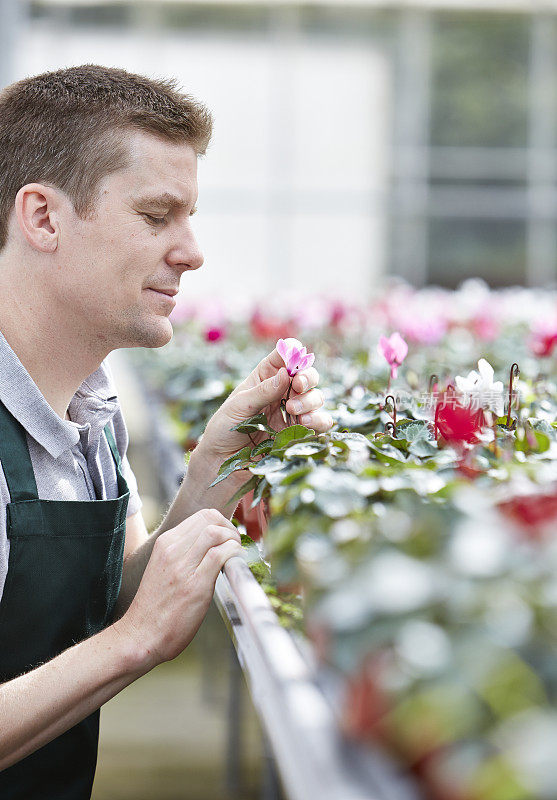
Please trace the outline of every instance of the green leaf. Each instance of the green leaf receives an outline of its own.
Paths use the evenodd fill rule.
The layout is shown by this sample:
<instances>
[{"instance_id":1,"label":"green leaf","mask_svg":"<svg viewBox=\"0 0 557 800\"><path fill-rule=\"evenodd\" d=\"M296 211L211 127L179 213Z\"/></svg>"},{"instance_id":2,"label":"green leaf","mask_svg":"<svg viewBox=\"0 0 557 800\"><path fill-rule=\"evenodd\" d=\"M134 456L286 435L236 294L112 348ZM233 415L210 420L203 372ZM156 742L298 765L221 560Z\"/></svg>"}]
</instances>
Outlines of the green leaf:
<instances>
[{"instance_id":1,"label":"green leaf","mask_svg":"<svg viewBox=\"0 0 557 800\"><path fill-rule=\"evenodd\" d=\"M427 424L413 422L403 427L403 436L410 442L425 440L430 438L429 430Z\"/></svg>"},{"instance_id":2,"label":"green leaf","mask_svg":"<svg viewBox=\"0 0 557 800\"><path fill-rule=\"evenodd\" d=\"M211 483L209 488L215 486L227 478L234 472L246 468L250 463L251 450L249 447L245 447L233 456L225 461L219 469L218 477Z\"/></svg>"},{"instance_id":3,"label":"green leaf","mask_svg":"<svg viewBox=\"0 0 557 800\"><path fill-rule=\"evenodd\" d=\"M234 505L240 501L248 492L256 488L257 484L262 479L257 476L253 475L249 480L244 483L230 499L226 505Z\"/></svg>"},{"instance_id":4,"label":"green leaf","mask_svg":"<svg viewBox=\"0 0 557 800\"><path fill-rule=\"evenodd\" d=\"M274 440L269 438L261 442L253 448L252 453L252 457L260 455L267 455L270 451L273 445Z\"/></svg>"},{"instance_id":5,"label":"green leaf","mask_svg":"<svg viewBox=\"0 0 557 800\"><path fill-rule=\"evenodd\" d=\"M290 462L288 469L285 469L283 473L274 473L273 477L278 476L282 474L284 476L280 482L281 485L289 485L310 473L312 470L312 463L307 461L305 462Z\"/></svg>"},{"instance_id":6,"label":"green leaf","mask_svg":"<svg viewBox=\"0 0 557 800\"><path fill-rule=\"evenodd\" d=\"M232 464L239 461L244 461L249 460L251 454L251 450L249 446L246 446L224 461L221 465L218 473L219 475L223 472Z\"/></svg>"},{"instance_id":7,"label":"green leaf","mask_svg":"<svg viewBox=\"0 0 557 800\"><path fill-rule=\"evenodd\" d=\"M285 448L290 444L301 440L307 437L311 437L315 436L315 432L302 425L294 425L280 431L275 438L273 447L271 452L274 453Z\"/></svg>"},{"instance_id":8,"label":"green leaf","mask_svg":"<svg viewBox=\"0 0 557 800\"><path fill-rule=\"evenodd\" d=\"M395 447L388 443L392 437L382 437L370 443L371 448L374 452L377 458L384 463L399 466L401 462L406 462L406 459L403 454Z\"/></svg>"},{"instance_id":9,"label":"green leaf","mask_svg":"<svg viewBox=\"0 0 557 800\"><path fill-rule=\"evenodd\" d=\"M420 438L411 442L407 450L414 455L423 458L430 457L438 453L438 448L430 441Z\"/></svg>"},{"instance_id":10,"label":"green leaf","mask_svg":"<svg viewBox=\"0 0 557 800\"><path fill-rule=\"evenodd\" d=\"M275 433L274 429L269 426L267 419L264 413L260 413L242 421L230 429L232 431L237 431L241 433L249 433L261 431L269 433Z\"/></svg>"},{"instance_id":11,"label":"green leaf","mask_svg":"<svg viewBox=\"0 0 557 800\"><path fill-rule=\"evenodd\" d=\"M259 503L263 497L265 490L268 485L265 480L261 479L259 482L254 491L253 500L250 506L251 509L255 508Z\"/></svg>"},{"instance_id":12,"label":"green leaf","mask_svg":"<svg viewBox=\"0 0 557 800\"><path fill-rule=\"evenodd\" d=\"M355 432L345 432L333 431L328 434L329 439L335 442L339 441L346 442L349 447L351 442L352 442L369 446L369 441L363 434Z\"/></svg>"},{"instance_id":13,"label":"green leaf","mask_svg":"<svg viewBox=\"0 0 557 800\"><path fill-rule=\"evenodd\" d=\"M530 427L527 433L523 428L519 429L516 436L515 446L515 450L527 453L532 452L542 453L548 451L551 445L550 439L546 434L534 429Z\"/></svg>"},{"instance_id":14,"label":"green leaf","mask_svg":"<svg viewBox=\"0 0 557 800\"><path fill-rule=\"evenodd\" d=\"M288 447L285 451L284 456L286 459L297 458L302 458L306 459L311 457L316 458L325 458L329 452L329 448L325 444L317 442L299 442Z\"/></svg>"},{"instance_id":15,"label":"green leaf","mask_svg":"<svg viewBox=\"0 0 557 800\"><path fill-rule=\"evenodd\" d=\"M279 470L283 468L283 463L281 459L268 455L263 458L256 464L249 468L253 475L265 476L270 473Z\"/></svg>"}]
</instances>

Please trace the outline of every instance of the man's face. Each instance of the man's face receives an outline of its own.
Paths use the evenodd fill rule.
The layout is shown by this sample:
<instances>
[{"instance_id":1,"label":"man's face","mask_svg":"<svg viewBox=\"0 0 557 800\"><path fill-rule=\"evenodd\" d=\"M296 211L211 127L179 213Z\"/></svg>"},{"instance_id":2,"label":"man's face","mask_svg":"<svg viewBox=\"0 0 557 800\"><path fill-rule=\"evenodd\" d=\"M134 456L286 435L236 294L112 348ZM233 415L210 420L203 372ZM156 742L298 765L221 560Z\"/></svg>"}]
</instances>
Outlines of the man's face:
<instances>
[{"instance_id":1,"label":"man's face","mask_svg":"<svg viewBox=\"0 0 557 800\"><path fill-rule=\"evenodd\" d=\"M173 335L168 317L175 304L171 296L177 292L182 272L202 266L203 258L192 231L191 220L197 198L197 157L191 145L171 143L142 132L133 132L128 137L131 165L106 177L101 181L94 217L83 220L68 213L67 226L62 227L58 250L58 276L53 276L55 297L73 328L80 331L80 335L110 348L135 346L156 347L166 344Z\"/></svg>"}]
</instances>

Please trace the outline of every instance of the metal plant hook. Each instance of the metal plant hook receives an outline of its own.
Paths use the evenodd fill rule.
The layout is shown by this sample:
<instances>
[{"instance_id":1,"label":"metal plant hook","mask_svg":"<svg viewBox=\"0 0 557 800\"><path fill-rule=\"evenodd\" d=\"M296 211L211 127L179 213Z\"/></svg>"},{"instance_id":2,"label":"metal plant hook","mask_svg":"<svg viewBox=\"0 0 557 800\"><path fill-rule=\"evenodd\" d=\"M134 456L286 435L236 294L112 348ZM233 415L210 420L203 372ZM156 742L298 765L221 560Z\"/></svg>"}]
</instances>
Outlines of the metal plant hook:
<instances>
[{"instance_id":1,"label":"metal plant hook","mask_svg":"<svg viewBox=\"0 0 557 800\"><path fill-rule=\"evenodd\" d=\"M390 400L392 401L393 411L392 418L393 416L393 422L396 427L396 401L395 397L391 394L390 394L385 397L385 406L387 405L387 401Z\"/></svg>"},{"instance_id":2,"label":"metal plant hook","mask_svg":"<svg viewBox=\"0 0 557 800\"><path fill-rule=\"evenodd\" d=\"M439 433L438 423L439 415L440 405L439 402L436 406L435 410L434 423L434 436L436 441L438 441Z\"/></svg>"},{"instance_id":3,"label":"metal plant hook","mask_svg":"<svg viewBox=\"0 0 557 800\"><path fill-rule=\"evenodd\" d=\"M506 427L509 431L516 424L516 420L513 420L511 426L511 416L512 398L513 382L515 377L519 377L520 373L519 365L515 361L511 366L510 370L509 379L509 390L508 407L507 416Z\"/></svg>"},{"instance_id":4,"label":"metal plant hook","mask_svg":"<svg viewBox=\"0 0 557 800\"><path fill-rule=\"evenodd\" d=\"M392 434L393 438L396 438L396 428L395 424L391 421L390 421L385 424L384 432L387 433L391 428L392 430Z\"/></svg>"},{"instance_id":5,"label":"metal plant hook","mask_svg":"<svg viewBox=\"0 0 557 800\"><path fill-rule=\"evenodd\" d=\"M385 408L387 404L387 401L390 399L392 402L393 409L392 422L388 422L385 426L385 430L387 430L387 426L392 425L393 429L393 437L396 438L396 425L397 421L396 416L396 401L394 396L391 394L385 397Z\"/></svg>"}]
</instances>

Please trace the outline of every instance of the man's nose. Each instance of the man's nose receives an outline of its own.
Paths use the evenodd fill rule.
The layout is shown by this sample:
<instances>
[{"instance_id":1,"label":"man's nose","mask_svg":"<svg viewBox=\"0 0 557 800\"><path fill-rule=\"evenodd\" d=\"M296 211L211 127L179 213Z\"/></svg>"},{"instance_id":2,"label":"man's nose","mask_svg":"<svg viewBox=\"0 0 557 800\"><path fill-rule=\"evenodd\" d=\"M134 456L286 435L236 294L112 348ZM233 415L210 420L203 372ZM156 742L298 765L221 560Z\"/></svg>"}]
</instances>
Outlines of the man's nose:
<instances>
[{"instance_id":1,"label":"man's nose","mask_svg":"<svg viewBox=\"0 0 557 800\"><path fill-rule=\"evenodd\" d=\"M188 223L186 230L182 231L167 256L167 262L174 267L181 267L183 271L199 269L203 264L204 260L203 254L198 244L190 224Z\"/></svg>"}]
</instances>

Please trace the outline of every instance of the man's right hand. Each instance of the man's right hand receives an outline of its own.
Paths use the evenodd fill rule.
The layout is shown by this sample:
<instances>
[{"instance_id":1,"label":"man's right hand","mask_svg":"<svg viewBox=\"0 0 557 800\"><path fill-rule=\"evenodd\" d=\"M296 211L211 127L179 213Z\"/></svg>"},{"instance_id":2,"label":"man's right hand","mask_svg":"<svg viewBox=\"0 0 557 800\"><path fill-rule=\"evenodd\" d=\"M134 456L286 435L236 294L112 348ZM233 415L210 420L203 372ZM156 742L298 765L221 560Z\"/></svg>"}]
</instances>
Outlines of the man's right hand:
<instances>
[{"instance_id":1,"label":"man's right hand","mask_svg":"<svg viewBox=\"0 0 557 800\"><path fill-rule=\"evenodd\" d=\"M241 554L240 535L230 521L215 509L202 509L173 528L160 534L155 542L136 594L127 611L114 625L120 633L131 639L144 655L147 670L180 654L191 641L208 611L219 572L228 558Z\"/></svg>"}]
</instances>

